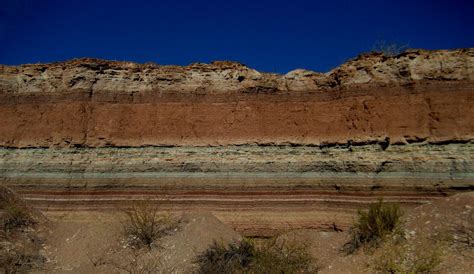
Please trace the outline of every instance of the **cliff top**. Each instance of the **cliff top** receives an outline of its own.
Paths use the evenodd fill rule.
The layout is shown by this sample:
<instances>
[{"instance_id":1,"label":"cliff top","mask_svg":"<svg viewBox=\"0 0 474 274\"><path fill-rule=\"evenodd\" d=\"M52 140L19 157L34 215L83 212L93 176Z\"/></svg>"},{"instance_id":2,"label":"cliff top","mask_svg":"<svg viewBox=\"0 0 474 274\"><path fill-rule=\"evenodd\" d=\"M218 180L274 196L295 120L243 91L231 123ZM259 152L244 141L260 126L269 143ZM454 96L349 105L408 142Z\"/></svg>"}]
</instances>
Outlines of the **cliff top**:
<instances>
[{"instance_id":1,"label":"cliff top","mask_svg":"<svg viewBox=\"0 0 474 274\"><path fill-rule=\"evenodd\" d=\"M301 69L296 69L285 74L265 73L257 71L237 62L217 61L208 64L196 63L186 66L160 65L152 63L138 64L139 63L84 58L46 64L31 64L16 66L0 65L0 93L14 95L71 92L78 91L97 92L144 92L149 91L195 93L258 92L331 90L356 85L384 85L388 84L399 85L425 80L446 81L473 81L474 48L452 50L410 50L395 56L386 56L381 53L373 53L363 54L326 73L322 73Z\"/></svg>"}]
</instances>

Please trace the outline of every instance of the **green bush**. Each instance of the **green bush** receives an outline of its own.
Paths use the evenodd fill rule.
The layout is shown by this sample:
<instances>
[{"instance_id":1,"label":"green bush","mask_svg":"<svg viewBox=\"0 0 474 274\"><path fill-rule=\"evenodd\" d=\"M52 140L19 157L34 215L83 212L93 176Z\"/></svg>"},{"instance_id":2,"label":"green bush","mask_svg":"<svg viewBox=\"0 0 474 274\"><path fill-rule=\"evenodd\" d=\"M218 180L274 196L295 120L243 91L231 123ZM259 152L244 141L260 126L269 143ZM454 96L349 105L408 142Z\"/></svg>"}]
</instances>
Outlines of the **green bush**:
<instances>
[{"instance_id":1,"label":"green bush","mask_svg":"<svg viewBox=\"0 0 474 274\"><path fill-rule=\"evenodd\" d=\"M245 239L243 241L226 245L222 243L215 242L203 253L198 256L196 261L199 266L199 273L227 273L231 274L236 273L268 274L293 273L316 273L318 269L315 265L313 259L308 253L305 247L280 243L278 243L274 240L264 242L266 243L257 244L253 241Z\"/></svg>"},{"instance_id":2,"label":"green bush","mask_svg":"<svg viewBox=\"0 0 474 274\"><path fill-rule=\"evenodd\" d=\"M352 253L360 247L367 244L373 246L377 245L386 236L393 233L399 226L402 213L398 204L388 204L380 200L380 201L371 205L368 211L359 211L357 220L351 229L351 238L350 242L346 244L346 250L348 253Z\"/></svg>"}]
</instances>

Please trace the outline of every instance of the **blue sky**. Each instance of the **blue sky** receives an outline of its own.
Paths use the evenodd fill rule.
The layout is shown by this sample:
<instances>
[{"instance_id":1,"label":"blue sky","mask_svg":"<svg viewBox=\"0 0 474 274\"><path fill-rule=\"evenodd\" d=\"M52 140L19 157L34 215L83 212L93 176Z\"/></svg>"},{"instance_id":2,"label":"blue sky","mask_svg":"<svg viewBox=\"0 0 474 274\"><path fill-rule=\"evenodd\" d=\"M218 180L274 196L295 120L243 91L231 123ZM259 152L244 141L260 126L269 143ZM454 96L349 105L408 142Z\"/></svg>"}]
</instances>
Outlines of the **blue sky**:
<instances>
[{"instance_id":1,"label":"blue sky","mask_svg":"<svg viewBox=\"0 0 474 274\"><path fill-rule=\"evenodd\" d=\"M195 62L210 62L214 60L232 60L241 62L258 70L285 73L296 68L303 68L325 72L362 52L370 51L378 40L408 45L413 48L444 49L467 47L474 47L474 0L452 0L448 1L426 0L370 1L366 0L352 1L335 0L331 1L249 1L245 0L233 1L170 1L70 0L0 0L0 64L17 64L60 61L73 58L90 57L118 60L184 65Z\"/></svg>"}]
</instances>

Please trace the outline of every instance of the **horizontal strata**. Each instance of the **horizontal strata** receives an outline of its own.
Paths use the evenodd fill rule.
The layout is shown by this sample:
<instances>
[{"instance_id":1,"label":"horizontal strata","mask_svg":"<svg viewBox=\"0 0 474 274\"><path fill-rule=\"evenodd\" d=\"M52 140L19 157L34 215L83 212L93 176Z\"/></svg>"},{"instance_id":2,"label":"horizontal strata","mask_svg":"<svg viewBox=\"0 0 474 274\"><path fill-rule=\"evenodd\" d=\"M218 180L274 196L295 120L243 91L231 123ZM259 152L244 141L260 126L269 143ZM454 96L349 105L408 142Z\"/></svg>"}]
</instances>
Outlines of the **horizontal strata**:
<instances>
[{"instance_id":1,"label":"horizontal strata","mask_svg":"<svg viewBox=\"0 0 474 274\"><path fill-rule=\"evenodd\" d=\"M365 173L370 174L392 173L417 174L431 173L448 176L458 176L474 173L474 142L438 144L421 143L402 145L391 145L387 143L368 145L302 146L277 146L273 145L261 146L253 145L209 147L165 147L119 148L115 147L97 148L62 148L50 149L40 148L18 149L0 149L0 175L5 176L9 174L68 174L68 176L95 174L103 177L124 174L141 177L145 174L164 173L186 173L190 174L201 173L291 173L336 173L356 175Z\"/></svg>"},{"instance_id":2,"label":"horizontal strata","mask_svg":"<svg viewBox=\"0 0 474 274\"><path fill-rule=\"evenodd\" d=\"M305 228L331 230L335 227L346 229L350 226L357 210L365 207L381 198L388 202L398 202L406 209L438 199L457 192L474 189L473 174L449 177L438 174L413 174L409 177L404 174L361 174L354 176L343 174L286 173L282 174L266 173L223 174L219 173L192 174L186 173L161 174L148 177L133 176L85 176L81 178L66 176L31 176L25 175L1 177L0 183L14 189L32 205L48 214L56 214L66 211L77 211L114 210L129 206L137 201L148 201L158 205L159 209L166 212L199 211L211 211L223 221L248 236L264 236L290 229Z\"/></svg>"},{"instance_id":3,"label":"horizontal strata","mask_svg":"<svg viewBox=\"0 0 474 274\"><path fill-rule=\"evenodd\" d=\"M474 182L474 48L448 51L414 50L388 57L378 53L362 55L327 73L320 73L299 69L283 75L259 72L235 62L218 62L180 67L89 59L81 59L55 63L0 67L0 183L13 188L38 207L53 214L63 210L112 210L128 201L151 199L166 211L211 210L222 220L248 235L265 235L291 228L347 228L358 208L381 197L389 201L399 201L406 208L459 191L472 190Z\"/></svg>"},{"instance_id":4,"label":"horizontal strata","mask_svg":"<svg viewBox=\"0 0 474 274\"><path fill-rule=\"evenodd\" d=\"M343 230L348 227L356 210L381 197L388 201L398 201L405 207L412 207L460 190L474 190L474 145L470 143L449 144L428 144L388 145L382 144L320 147L316 146L266 146L172 147L113 148L0 149L0 182L15 189L36 206L49 212L69 210L112 210L136 200L148 200L158 204L162 210L173 211L206 210L212 211L222 220L246 235L262 236L293 228L333 229L334 225Z\"/></svg>"},{"instance_id":5,"label":"horizontal strata","mask_svg":"<svg viewBox=\"0 0 474 274\"><path fill-rule=\"evenodd\" d=\"M155 203L161 210L167 212L198 211L210 211L223 221L248 236L266 236L290 229L307 228L325 230L349 228L358 209L364 208L381 198L388 202L398 202L405 208L411 208L446 196L461 191L474 190L473 175L447 177L443 175L425 174L410 176L395 174L377 176L373 174L364 174L357 176L342 176L338 174L306 174L302 177L300 173L270 174L222 174L208 173L191 176L187 173L174 173L143 178L139 176L109 177L96 176L83 178L27 176L4 177L0 179L0 183L13 188L31 204L48 214L56 214L66 211L113 211L143 200Z\"/></svg>"}]
</instances>

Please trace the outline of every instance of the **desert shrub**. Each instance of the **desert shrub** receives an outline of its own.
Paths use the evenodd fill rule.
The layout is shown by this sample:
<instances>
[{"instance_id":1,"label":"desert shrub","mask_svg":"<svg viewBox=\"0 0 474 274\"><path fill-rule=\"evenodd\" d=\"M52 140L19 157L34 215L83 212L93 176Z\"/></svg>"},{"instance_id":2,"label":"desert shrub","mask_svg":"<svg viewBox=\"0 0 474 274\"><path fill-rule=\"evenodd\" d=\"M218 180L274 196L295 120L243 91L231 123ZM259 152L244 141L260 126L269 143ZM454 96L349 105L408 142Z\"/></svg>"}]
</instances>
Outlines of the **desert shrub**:
<instances>
[{"instance_id":1,"label":"desert shrub","mask_svg":"<svg viewBox=\"0 0 474 274\"><path fill-rule=\"evenodd\" d=\"M137 247L145 246L150 248L154 241L170 233L177 226L177 222L172 219L169 215L160 214L157 207L147 202L133 204L130 209L124 210L127 217L123 224L124 233L132 246Z\"/></svg>"},{"instance_id":2,"label":"desert shrub","mask_svg":"<svg viewBox=\"0 0 474 274\"><path fill-rule=\"evenodd\" d=\"M34 224L34 221L29 210L26 208L16 204L11 204L4 206L3 211L4 209L3 215L4 213L3 220L3 225L4 229L8 231L10 230L27 226Z\"/></svg>"},{"instance_id":3,"label":"desert shrub","mask_svg":"<svg viewBox=\"0 0 474 274\"><path fill-rule=\"evenodd\" d=\"M89 257L94 267L105 265L111 266L116 269L117 273L142 274L162 273L160 270L160 265L159 258L148 252L144 253L139 251L131 253L130 256L124 256L120 261L114 260L108 260L104 258L99 258L93 259Z\"/></svg>"},{"instance_id":4,"label":"desert shrub","mask_svg":"<svg viewBox=\"0 0 474 274\"><path fill-rule=\"evenodd\" d=\"M252 273L272 273L276 274L281 273L315 273L319 270L315 264L314 260L308 252L306 246L299 245L292 243L277 242L273 240L272 241L268 241L260 246L257 250L252 268Z\"/></svg>"},{"instance_id":5,"label":"desert shrub","mask_svg":"<svg viewBox=\"0 0 474 274\"><path fill-rule=\"evenodd\" d=\"M36 222L30 208L23 203L21 199L17 198L15 194L10 190L4 187L0 187L0 218L2 227L4 232L7 232L13 229L19 228L31 225Z\"/></svg>"},{"instance_id":6,"label":"desert shrub","mask_svg":"<svg viewBox=\"0 0 474 274\"><path fill-rule=\"evenodd\" d=\"M440 246L430 246L426 245L414 246L407 242L403 244L397 244L391 243L385 247L383 252L376 259L375 263L373 266L375 271L379 273L430 273L437 270L442 262L441 257Z\"/></svg>"},{"instance_id":7,"label":"desert shrub","mask_svg":"<svg viewBox=\"0 0 474 274\"><path fill-rule=\"evenodd\" d=\"M381 40L383 41L376 41L372 49L372 51L382 53L386 56L390 57L399 55L400 54L406 51L408 47L407 45L402 45L395 43L389 43L385 41Z\"/></svg>"},{"instance_id":8,"label":"desert shrub","mask_svg":"<svg viewBox=\"0 0 474 274\"><path fill-rule=\"evenodd\" d=\"M430 273L434 271L442 262L441 257L441 252L437 249L425 249L424 251L419 253L415 255L415 259L411 261L408 269L407 273Z\"/></svg>"},{"instance_id":9,"label":"desert shrub","mask_svg":"<svg viewBox=\"0 0 474 274\"><path fill-rule=\"evenodd\" d=\"M11 251L3 250L0 254L0 270L4 273L15 273L19 272L20 268L25 265L25 256L14 251L13 252Z\"/></svg>"},{"instance_id":10,"label":"desert shrub","mask_svg":"<svg viewBox=\"0 0 474 274\"><path fill-rule=\"evenodd\" d=\"M199 273L241 273L248 267L255 254L255 246L248 240L244 240L237 243L232 243L228 245L224 244L225 243L215 241L211 246L198 256L196 261L199 266Z\"/></svg>"},{"instance_id":11,"label":"desert shrub","mask_svg":"<svg viewBox=\"0 0 474 274\"><path fill-rule=\"evenodd\" d=\"M199 266L198 273L252 273L256 274L265 273L314 273L318 270L314 265L313 259L308 253L305 247L293 245L289 245L282 243L278 243L274 240L258 245L253 241L245 239L237 243L226 244L219 242L215 242L203 253L198 256L196 262Z\"/></svg>"},{"instance_id":12,"label":"desert shrub","mask_svg":"<svg viewBox=\"0 0 474 274\"><path fill-rule=\"evenodd\" d=\"M391 204L385 203L381 200L376 203L371 204L368 211L358 211L358 218L351 229L350 233L351 235L351 239L345 246L347 252L352 253L363 245L368 244L372 246L376 245L386 236L393 233L397 229L399 228L402 212L398 204Z\"/></svg>"},{"instance_id":13,"label":"desert shrub","mask_svg":"<svg viewBox=\"0 0 474 274\"><path fill-rule=\"evenodd\" d=\"M26 273L31 270L36 268L40 265L44 263L45 258L38 254L34 254L26 251L24 247L19 248L14 246L4 246L2 242L2 246L0 246L0 273Z\"/></svg>"},{"instance_id":14,"label":"desert shrub","mask_svg":"<svg viewBox=\"0 0 474 274\"><path fill-rule=\"evenodd\" d=\"M41 240L37 236L34 229L21 229L32 226L41 220L42 215L31 208L11 190L3 186L0 186L0 273L25 273L33 269L38 269L44 263L45 259L39 252L40 244Z\"/></svg>"},{"instance_id":15,"label":"desert shrub","mask_svg":"<svg viewBox=\"0 0 474 274\"><path fill-rule=\"evenodd\" d=\"M451 225L452 229L450 232L452 238L452 242L456 245L456 247L461 249L470 250L474 249L474 212L471 212L471 214L462 217L455 221Z\"/></svg>"}]
</instances>

